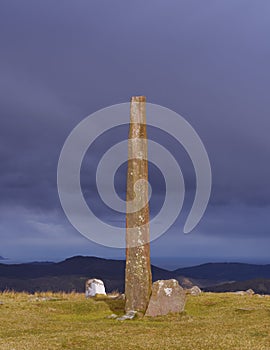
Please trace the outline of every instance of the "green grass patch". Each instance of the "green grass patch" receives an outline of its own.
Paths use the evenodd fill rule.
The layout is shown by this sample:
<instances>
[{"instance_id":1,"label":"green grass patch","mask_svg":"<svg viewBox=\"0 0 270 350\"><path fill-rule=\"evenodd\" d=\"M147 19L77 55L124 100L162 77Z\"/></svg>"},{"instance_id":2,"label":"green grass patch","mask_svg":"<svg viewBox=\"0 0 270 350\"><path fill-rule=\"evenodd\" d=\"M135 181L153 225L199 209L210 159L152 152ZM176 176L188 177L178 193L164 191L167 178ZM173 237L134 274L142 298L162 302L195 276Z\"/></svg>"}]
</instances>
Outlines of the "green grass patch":
<instances>
[{"instance_id":1,"label":"green grass patch","mask_svg":"<svg viewBox=\"0 0 270 350\"><path fill-rule=\"evenodd\" d=\"M173 314L163 317L138 319L121 322L106 317L113 313L119 315L124 314L124 301L101 297L86 300L83 294L47 293L37 293L33 295L22 293L7 292L0 294L0 335L0 349L7 350L49 350L60 349L81 350L92 349L113 350L146 349L161 350L179 349L192 350L196 349L241 350L270 350L270 297L244 296L227 293L203 293L195 298L189 294L184 314Z\"/></svg>"}]
</instances>

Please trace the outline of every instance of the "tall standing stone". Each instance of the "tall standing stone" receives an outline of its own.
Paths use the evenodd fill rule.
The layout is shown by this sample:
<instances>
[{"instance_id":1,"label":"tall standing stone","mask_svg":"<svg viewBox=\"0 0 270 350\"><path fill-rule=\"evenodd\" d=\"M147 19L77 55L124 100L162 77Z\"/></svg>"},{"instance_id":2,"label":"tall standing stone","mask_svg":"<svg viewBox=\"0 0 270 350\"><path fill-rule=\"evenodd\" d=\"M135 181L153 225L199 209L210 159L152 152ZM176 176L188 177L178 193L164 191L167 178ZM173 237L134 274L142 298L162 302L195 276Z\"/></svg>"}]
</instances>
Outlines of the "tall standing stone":
<instances>
[{"instance_id":1,"label":"tall standing stone","mask_svg":"<svg viewBox=\"0 0 270 350\"><path fill-rule=\"evenodd\" d=\"M152 280L150 258L150 246L148 192L148 170L147 147L146 116L145 110L146 104L146 98L143 96L137 96L131 98L130 113L130 123L129 136L128 157L127 190L126 198L127 202L126 229L126 267L125 282L126 312L133 310L144 315L148 305L151 292Z\"/></svg>"}]
</instances>

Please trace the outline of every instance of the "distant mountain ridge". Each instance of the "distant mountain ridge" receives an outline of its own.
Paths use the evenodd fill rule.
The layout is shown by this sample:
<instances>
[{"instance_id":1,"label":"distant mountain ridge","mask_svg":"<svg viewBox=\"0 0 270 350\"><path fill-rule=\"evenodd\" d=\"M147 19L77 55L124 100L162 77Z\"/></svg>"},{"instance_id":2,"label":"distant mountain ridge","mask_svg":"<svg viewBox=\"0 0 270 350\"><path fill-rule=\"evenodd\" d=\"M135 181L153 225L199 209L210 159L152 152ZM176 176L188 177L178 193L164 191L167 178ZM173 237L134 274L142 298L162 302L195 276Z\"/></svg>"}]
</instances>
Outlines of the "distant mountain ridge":
<instances>
[{"instance_id":1,"label":"distant mountain ridge","mask_svg":"<svg viewBox=\"0 0 270 350\"><path fill-rule=\"evenodd\" d=\"M253 291L259 294L270 294L270 279L264 279L258 278L258 279L239 281L228 283L221 284L219 285L206 287L204 290L206 291L217 292L230 292L241 291L245 291L251 288Z\"/></svg>"},{"instance_id":2,"label":"distant mountain ridge","mask_svg":"<svg viewBox=\"0 0 270 350\"><path fill-rule=\"evenodd\" d=\"M25 291L29 292L53 290L54 291L64 291L68 292L73 291L83 292L86 279L93 277L99 278L104 281L107 291L118 290L123 293L124 287L125 261L83 256L75 256L60 262L40 262L17 264L9 264L0 263L0 290L13 289L17 291ZM185 287L189 287L195 284L206 290L225 291L226 288L234 289L233 283L244 281L248 281L248 288L252 288L254 281L260 279L260 284L262 287L262 280L270 280L270 265L256 265L240 263L209 263L191 267L181 268L171 271L154 266L152 268L153 281L160 279L166 279L175 278ZM263 285L264 293L270 293L270 283Z\"/></svg>"},{"instance_id":3,"label":"distant mountain ridge","mask_svg":"<svg viewBox=\"0 0 270 350\"><path fill-rule=\"evenodd\" d=\"M241 263L206 263L198 266L182 268L175 270L174 273L188 277L206 279L216 279L232 281L241 281L249 279L260 278L270 278L270 264L264 265L260 265Z\"/></svg>"},{"instance_id":4,"label":"distant mountain ridge","mask_svg":"<svg viewBox=\"0 0 270 350\"><path fill-rule=\"evenodd\" d=\"M17 264L6 264L0 263L0 290L13 289L17 291L23 291L32 292L41 290L64 291L69 292L74 290L79 292L83 292L86 279L93 277L99 278L103 280L108 291L116 290L123 291L124 287L125 261L121 260L104 259L95 257L76 256L57 263L52 262L45 263L41 262ZM152 266L153 280L174 278L171 272L158 267Z\"/></svg>"}]
</instances>

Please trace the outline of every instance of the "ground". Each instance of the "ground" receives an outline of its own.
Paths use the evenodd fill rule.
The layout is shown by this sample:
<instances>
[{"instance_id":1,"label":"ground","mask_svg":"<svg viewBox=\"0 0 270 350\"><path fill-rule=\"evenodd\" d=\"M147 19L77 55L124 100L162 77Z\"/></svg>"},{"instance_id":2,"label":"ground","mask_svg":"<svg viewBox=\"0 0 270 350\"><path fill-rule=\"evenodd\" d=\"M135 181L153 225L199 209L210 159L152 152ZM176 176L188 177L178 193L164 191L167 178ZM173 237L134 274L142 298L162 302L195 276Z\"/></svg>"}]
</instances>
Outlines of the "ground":
<instances>
[{"instance_id":1,"label":"ground","mask_svg":"<svg viewBox=\"0 0 270 350\"><path fill-rule=\"evenodd\" d=\"M8 292L0 294L0 350L45 350L63 349L78 350L101 349L105 350L114 349L120 350L137 349L173 349L198 350L202 349L229 350L270 350L270 296L261 297L257 295L245 296L227 293L203 293L198 296L188 296L185 312L179 315L171 315L164 317L120 321L106 318L113 313L123 315L124 301L105 298L85 299L83 294L61 294L43 293L32 295Z\"/></svg>"}]
</instances>

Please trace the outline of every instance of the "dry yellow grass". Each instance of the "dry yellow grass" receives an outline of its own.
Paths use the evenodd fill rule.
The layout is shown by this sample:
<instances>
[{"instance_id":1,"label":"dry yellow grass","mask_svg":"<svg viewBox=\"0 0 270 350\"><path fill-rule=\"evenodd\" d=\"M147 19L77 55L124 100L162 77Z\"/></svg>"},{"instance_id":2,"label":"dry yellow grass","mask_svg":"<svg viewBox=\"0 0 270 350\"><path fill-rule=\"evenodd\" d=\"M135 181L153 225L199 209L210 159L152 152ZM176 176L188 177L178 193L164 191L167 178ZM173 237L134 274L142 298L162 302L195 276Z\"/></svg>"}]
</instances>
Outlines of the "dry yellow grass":
<instances>
[{"instance_id":1,"label":"dry yellow grass","mask_svg":"<svg viewBox=\"0 0 270 350\"><path fill-rule=\"evenodd\" d=\"M82 294L48 293L38 293L31 295L24 293L4 292L0 296L0 349L7 350L43 350L66 349L75 350L102 349L106 350L113 349L121 350L136 349L173 349L198 350L202 349L255 350L270 350L270 297L261 298L256 295L252 296L243 296L232 294L220 294L204 293L198 297L188 296L186 311L181 315L172 315L150 319L135 320L123 322L106 318L112 313L123 314L124 301L107 298L97 298L97 300L86 300Z\"/></svg>"}]
</instances>

